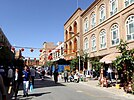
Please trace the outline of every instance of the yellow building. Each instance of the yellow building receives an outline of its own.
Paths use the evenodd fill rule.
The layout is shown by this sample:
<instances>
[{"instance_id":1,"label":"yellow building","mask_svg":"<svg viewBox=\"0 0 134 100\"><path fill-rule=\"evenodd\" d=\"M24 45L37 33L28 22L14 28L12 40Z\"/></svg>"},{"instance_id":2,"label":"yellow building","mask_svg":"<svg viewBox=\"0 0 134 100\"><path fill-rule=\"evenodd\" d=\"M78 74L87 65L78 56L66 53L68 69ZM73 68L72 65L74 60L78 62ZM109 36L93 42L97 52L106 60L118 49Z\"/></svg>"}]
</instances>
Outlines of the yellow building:
<instances>
[{"instance_id":1,"label":"yellow building","mask_svg":"<svg viewBox=\"0 0 134 100\"><path fill-rule=\"evenodd\" d=\"M70 60L75 57L77 53L80 48L80 46L78 46L78 43L80 44L83 44L78 42L81 42L83 42L78 40L81 38L79 38L81 35L82 34L81 27L80 22L81 24L81 19L80 14L81 16L82 11L79 7L74 13L67 21L64 25L64 31L65 29L64 34L64 41L65 47L64 45L65 58L66 60Z\"/></svg>"},{"instance_id":2,"label":"yellow building","mask_svg":"<svg viewBox=\"0 0 134 100\"><path fill-rule=\"evenodd\" d=\"M75 57L80 55L80 51L82 50L82 43L83 45L82 40L82 29L81 22L82 20L80 15L81 15L83 11L82 12L81 8L78 8L73 14L66 22L64 25L64 58L67 60L71 60L75 58Z\"/></svg>"}]
</instances>

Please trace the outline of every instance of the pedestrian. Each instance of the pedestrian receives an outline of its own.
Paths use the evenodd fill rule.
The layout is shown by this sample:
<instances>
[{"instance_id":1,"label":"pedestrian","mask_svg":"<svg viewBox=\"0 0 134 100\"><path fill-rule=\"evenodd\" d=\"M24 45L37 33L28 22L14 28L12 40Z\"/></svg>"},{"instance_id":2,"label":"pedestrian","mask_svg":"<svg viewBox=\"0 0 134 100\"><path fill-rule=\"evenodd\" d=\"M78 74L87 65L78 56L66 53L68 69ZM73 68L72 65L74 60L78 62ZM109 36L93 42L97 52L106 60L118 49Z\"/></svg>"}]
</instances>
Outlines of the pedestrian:
<instances>
[{"instance_id":1,"label":"pedestrian","mask_svg":"<svg viewBox=\"0 0 134 100\"><path fill-rule=\"evenodd\" d=\"M29 67L25 66L23 71L22 72L23 76L22 74L23 80L23 95L24 93L23 97L29 96L28 95L29 83L30 79L29 81L30 77L30 74L28 70L28 68Z\"/></svg>"},{"instance_id":2,"label":"pedestrian","mask_svg":"<svg viewBox=\"0 0 134 100\"><path fill-rule=\"evenodd\" d=\"M6 95L6 90L4 84L3 79L0 73L0 91L2 95L2 100L7 100Z\"/></svg>"},{"instance_id":3,"label":"pedestrian","mask_svg":"<svg viewBox=\"0 0 134 100\"><path fill-rule=\"evenodd\" d=\"M7 75L8 81L8 85L9 87L12 86L13 78L13 70L9 65L8 69L9 67Z\"/></svg>"},{"instance_id":4,"label":"pedestrian","mask_svg":"<svg viewBox=\"0 0 134 100\"><path fill-rule=\"evenodd\" d=\"M36 72L36 71L34 67L31 67L30 70L30 74L33 87L34 87L34 80Z\"/></svg>"},{"instance_id":5,"label":"pedestrian","mask_svg":"<svg viewBox=\"0 0 134 100\"><path fill-rule=\"evenodd\" d=\"M6 73L4 68L2 64L0 67L0 73L3 79L7 78L6 77ZM5 82L4 81L4 83L5 83Z\"/></svg>"},{"instance_id":6,"label":"pedestrian","mask_svg":"<svg viewBox=\"0 0 134 100\"><path fill-rule=\"evenodd\" d=\"M54 80L56 84L58 81L58 69L55 69L54 74Z\"/></svg>"},{"instance_id":7,"label":"pedestrian","mask_svg":"<svg viewBox=\"0 0 134 100\"><path fill-rule=\"evenodd\" d=\"M109 79L110 79L110 80L112 84L112 72L113 72L111 67L111 63L110 66L109 66L107 71Z\"/></svg>"},{"instance_id":8,"label":"pedestrian","mask_svg":"<svg viewBox=\"0 0 134 100\"><path fill-rule=\"evenodd\" d=\"M18 94L19 87L22 81L22 71L18 69L20 68L17 68L15 69L14 82L14 87L15 99L17 98L17 94Z\"/></svg>"},{"instance_id":9,"label":"pedestrian","mask_svg":"<svg viewBox=\"0 0 134 100\"><path fill-rule=\"evenodd\" d=\"M64 78L65 82L68 82L68 71L66 69L64 72Z\"/></svg>"},{"instance_id":10,"label":"pedestrian","mask_svg":"<svg viewBox=\"0 0 134 100\"><path fill-rule=\"evenodd\" d=\"M62 70L61 76L63 82L64 79L64 72Z\"/></svg>"},{"instance_id":11,"label":"pedestrian","mask_svg":"<svg viewBox=\"0 0 134 100\"><path fill-rule=\"evenodd\" d=\"M44 68L42 66L41 69L41 76L42 80L44 80L45 72Z\"/></svg>"}]
</instances>

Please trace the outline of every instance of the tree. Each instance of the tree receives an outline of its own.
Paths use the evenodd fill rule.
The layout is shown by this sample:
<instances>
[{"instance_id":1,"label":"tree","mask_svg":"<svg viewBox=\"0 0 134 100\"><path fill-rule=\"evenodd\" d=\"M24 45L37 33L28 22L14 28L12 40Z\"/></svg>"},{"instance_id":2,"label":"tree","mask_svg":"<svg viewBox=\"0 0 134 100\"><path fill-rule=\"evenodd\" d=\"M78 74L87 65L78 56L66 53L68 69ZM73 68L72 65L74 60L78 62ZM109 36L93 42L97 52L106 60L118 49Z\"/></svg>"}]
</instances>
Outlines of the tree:
<instances>
[{"instance_id":1,"label":"tree","mask_svg":"<svg viewBox=\"0 0 134 100\"><path fill-rule=\"evenodd\" d=\"M75 58L70 61L70 67L71 71L75 70L78 64L78 57Z\"/></svg>"},{"instance_id":2,"label":"tree","mask_svg":"<svg viewBox=\"0 0 134 100\"><path fill-rule=\"evenodd\" d=\"M133 53L134 55L134 49L130 50L128 50L127 42L125 40L125 42L122 40L121 39L119 46L118 44L117 49L120 51L121 55L122 56L116 57L118 58L114 61L113 62L114 65L118 71L122 71L123 75L124 81L127 82L132 80L132 76L134 71L134 58Z\"/></svg>"},{"instance_id":3,"label":"tree","mask_svg":"<svg viewBox=\"0 0 134 100\"><path fill-rule=\"evenodd\" d=\"M97 57L93 58L95 59L90 59L90 61L92 65L92 70L93 68L96 72L97 76L99 75L102 63L99 62L99 58Z\"/></svg>"}]
</instances>

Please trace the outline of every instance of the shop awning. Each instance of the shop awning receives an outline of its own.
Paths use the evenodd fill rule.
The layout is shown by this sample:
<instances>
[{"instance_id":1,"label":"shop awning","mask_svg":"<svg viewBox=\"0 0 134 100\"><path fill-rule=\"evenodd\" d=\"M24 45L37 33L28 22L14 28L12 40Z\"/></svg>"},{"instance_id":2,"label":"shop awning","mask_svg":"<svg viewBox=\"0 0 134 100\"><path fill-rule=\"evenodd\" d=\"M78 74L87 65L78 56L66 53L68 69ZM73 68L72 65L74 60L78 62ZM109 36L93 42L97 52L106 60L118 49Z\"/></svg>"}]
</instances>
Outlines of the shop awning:
<instances>
[{"instance_id":1,"label":"shop awning","mask_svg":"<svg viewBox=\"0 0 134 100\"><path fill-rule=\"evenodd\" d=\"M112 53L105 56L101 59L100 58L100 62L104 63L105 62L107 64L112 63L112 61L116 60L116 57L121 56L121 53L119 53L115 52L117 53Z\"/></svg>"}]
</instances>

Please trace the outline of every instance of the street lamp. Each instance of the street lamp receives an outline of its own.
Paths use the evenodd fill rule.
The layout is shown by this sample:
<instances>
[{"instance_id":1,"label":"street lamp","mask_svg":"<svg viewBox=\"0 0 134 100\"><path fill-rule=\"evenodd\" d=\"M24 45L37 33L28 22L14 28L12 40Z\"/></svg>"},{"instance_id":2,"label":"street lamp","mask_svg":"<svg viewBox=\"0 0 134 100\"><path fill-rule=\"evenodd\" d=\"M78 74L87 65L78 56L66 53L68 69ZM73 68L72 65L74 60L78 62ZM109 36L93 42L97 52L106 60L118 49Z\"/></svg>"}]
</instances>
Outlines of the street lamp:
<instances>
[{"instance_id":1,"label":"street lamp","mask_svg":"<svg viewBox=\"0 0 134 100\"><path fill-rule=\"evenodd\" d=\"M80 70L80 51L79 53L79 72Z\"/></svg>"}]
</instances>

